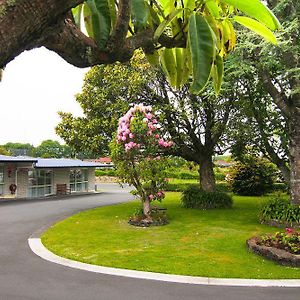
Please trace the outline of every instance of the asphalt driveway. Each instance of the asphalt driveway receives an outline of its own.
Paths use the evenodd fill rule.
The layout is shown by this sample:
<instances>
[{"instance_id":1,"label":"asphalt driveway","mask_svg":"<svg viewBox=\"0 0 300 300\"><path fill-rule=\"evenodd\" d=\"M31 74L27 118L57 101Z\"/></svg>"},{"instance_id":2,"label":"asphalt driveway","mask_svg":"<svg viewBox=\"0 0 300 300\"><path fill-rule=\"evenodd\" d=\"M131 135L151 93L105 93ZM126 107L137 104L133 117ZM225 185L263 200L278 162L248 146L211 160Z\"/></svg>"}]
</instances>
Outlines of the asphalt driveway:
<instances>
[{"instance_id":1,"label":"asphalt driveway","mask_svg":"<svg viewBox=\"0 0 300 300\"><path fill-rule=\"evenodd\" d=\"M300 300L300 288L273 288L208 286L171 283L98 274L57 265L44 260L32 253L28 245L27 240L31 235L47 227L57 220L73 214L79 211L99 206L114 204L130 200L132 196L128 193L128 189L122 190L116 185L107 184L102 186L105 190L102 194L78 197L46 200L22 201L0 203L0 300L25 300L29 299L46 300L58 299L63 300L87 300L91 299L116 300L176 300L203 299L242 300L246 299L265 300Z\"/></svg>"}]
</instances>

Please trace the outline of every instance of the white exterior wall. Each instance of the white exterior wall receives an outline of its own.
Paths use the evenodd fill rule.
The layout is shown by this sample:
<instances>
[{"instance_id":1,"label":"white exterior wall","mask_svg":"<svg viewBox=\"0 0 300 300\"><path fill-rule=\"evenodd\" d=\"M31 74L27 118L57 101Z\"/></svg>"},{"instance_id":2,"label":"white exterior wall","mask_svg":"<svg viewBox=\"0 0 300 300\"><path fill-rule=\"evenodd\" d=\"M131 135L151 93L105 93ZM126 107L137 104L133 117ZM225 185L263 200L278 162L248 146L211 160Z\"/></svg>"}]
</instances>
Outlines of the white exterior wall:
<instances>
[{"instance_id":1,"label":"white exterior wall","mask_svg":"<svg viewBox=\"0 0 300 300\"><path fill-rule=\"evenodd\" d=\"M70 177L69 179L70 173L70 168L56 168L54 169L53 170L53 180L52 191L55 195L56 193L56 185L59 184L67 184L68 189L70 186Z\"/></svg>"},{"instance_id":2,"label":"white exterior wall","mask_svg":"<svg viewBox=\"0 0 300 300\"><path fill-rule=\"evenodd\" d=\"M28 169L19 169L17 172L17 185L16 196L17 198L21 198L28 197Z\"/></svg>"},{"instance_id":3,"label":"white exterior wall","mask_svg":"<svg viewBox=\"0 0 300 300\"><path fill-rule=\"evenodd\" d=\"M90 192L95 191L95 168L89 168L88 171L88 191Z\"/></svg>"},{"instance_id":4,"label":"white exterior wall","mask_svg":"<svg viewBox=\"0 0 300 300\"><path fill-rule=\"evenodd\" d=\"M9 187L12 184L16 184L15 178L16 166L11 164L10 165L6 164L5 163L3 170L4 168L4 191L3 195L5 196L10 195L13 197L11 194ZM10 175L9 177L9 169L11 170Z\"/></svg>"}]
</instances>

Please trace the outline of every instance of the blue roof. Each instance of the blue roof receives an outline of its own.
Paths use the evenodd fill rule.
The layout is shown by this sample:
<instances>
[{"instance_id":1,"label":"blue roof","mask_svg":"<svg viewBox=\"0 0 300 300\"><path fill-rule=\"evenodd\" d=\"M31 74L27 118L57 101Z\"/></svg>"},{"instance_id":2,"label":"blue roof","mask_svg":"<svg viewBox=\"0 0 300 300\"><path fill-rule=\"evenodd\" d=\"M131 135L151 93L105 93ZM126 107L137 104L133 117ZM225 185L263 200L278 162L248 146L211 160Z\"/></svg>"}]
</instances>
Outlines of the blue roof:
<instances>
[{"instance_id":1,"label":"blue roof","mask_svg":"<svg viewBox=\"0 0 300 300\"><path fill-rule=\"evenodd\" d=\"M0 155L0 162L36 162L39 160L36 158L29 157L17 156L18 157L11 156Z\"/></svg>"},{"instance_id":2,"label":"blue roof","mask_svg":"<svg viewBox=\"0 0 300 300\"><path fill-rule=\"evenodd\" d=\"M20 156L17 157L11 156L0 155L0 162L28 162L35 163L34 166L36 168L79 168L98 167L102 167L106 166L105 164L92 162L73 159L69 159L61 158L63 159L43 158L36 158Z\"/></svg>"},{"instance_id":3,"label":"blue roof","mask_svg":"<svg viewBox=\"0 0 300 300\"><path fill-rule=\"evenodd\" d=\"M92 162L79 160L73 159L63 159L65 158L59 159L43 158L39 158L38 157L36 165L35 163L35 168L75 168L98 167L104 166L103 164Z\"/></svg>"}]
</instances>

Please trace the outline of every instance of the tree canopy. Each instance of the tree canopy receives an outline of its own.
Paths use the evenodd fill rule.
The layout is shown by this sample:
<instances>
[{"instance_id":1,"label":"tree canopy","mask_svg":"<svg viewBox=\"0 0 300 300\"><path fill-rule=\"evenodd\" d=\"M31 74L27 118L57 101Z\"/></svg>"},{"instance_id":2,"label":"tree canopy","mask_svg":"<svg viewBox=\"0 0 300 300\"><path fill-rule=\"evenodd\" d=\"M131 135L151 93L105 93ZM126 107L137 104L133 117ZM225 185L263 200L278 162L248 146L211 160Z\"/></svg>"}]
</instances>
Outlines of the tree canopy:
<instances>
[{"instance_id":1,"label":"tree canopy","mask_svg":"<svg viewBox=\"0 0 300 300\"><path fill-rule=\"evenodd\" d=\"M145 53L153 64L160 62L169 81L174 86L181 86L192 78L191 87L192 91L197 93L202 90L212 76L216 92L220 89L223 73L223 58L234 48L236 41L236 35L233 25L237 23L247 27L271 42L277 43L272 31L279 28L279 22L273 14L261 0L185 0L181 1L159 0L155 1L137 0L121 0L117 1L105 0L29 0L0 0L0 69L24 51L43 46L54 51L71 64L80 67L84 67L110 63L118 61L122 62L129 61L136 49L142 48Z\"/></svg>"}]
</instances>

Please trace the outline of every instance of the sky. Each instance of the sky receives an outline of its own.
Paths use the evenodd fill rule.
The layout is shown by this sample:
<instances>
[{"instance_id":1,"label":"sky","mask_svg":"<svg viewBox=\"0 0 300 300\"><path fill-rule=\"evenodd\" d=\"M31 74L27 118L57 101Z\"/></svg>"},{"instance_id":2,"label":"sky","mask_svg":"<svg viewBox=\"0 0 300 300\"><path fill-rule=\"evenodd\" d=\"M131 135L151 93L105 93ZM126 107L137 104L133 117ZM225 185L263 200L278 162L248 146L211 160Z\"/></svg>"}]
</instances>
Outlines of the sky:
<instances>
[{"instance_id":1,"label":"sky","mask_svg":"<svg viewBox=\"0 0 300 300\"><path fill-rule=\"evenodd\" d=\"M70 112L76 116L82 115L82 111L74 96L81 91L84 76L88 69L82 69L74 67L66 62L56 54L44 48L40 48L24 52L7 65L4 71L2 80L0 84L0 145L9 142L29 143L37 147L44 140L48 139L57 140L62 143L64 142L55 134L55 126L59 123L60 119L57 113L59 111Z\"/></svg>"}]
</instances>

